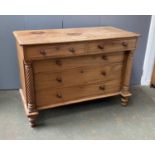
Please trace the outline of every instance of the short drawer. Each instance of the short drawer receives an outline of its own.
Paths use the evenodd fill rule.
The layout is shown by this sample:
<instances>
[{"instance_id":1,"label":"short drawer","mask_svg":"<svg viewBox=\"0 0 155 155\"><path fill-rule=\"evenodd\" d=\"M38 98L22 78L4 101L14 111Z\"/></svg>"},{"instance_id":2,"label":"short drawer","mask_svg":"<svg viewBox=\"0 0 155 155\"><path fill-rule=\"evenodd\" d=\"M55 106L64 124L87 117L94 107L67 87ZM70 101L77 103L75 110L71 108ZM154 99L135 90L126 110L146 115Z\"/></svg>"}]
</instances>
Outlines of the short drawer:
<instances>
[{"instance_id":1,"label":"short drawer","mask_svg":"<svg viewBox=\"0 0 155 155\"><path fill-rule=\"evenodd\" d=\"M26 46L25 49L25 59L28 60L33 60L42 59L51 58L55 57L53 58L62 57L68 57L82 55L86 53L87 44L83 43L69 43L65 44L61 44L47 45L42 45L30 46Z\"/></svg>"},{"instance_id":2,"label":"short drawer","mask_svg":"<svg viewBox=\"0 0 155 155\"><path fill-rule=\"evenodd\" d=\"M62 72L63 70L75 68L87 66L98 65L105 65L115 63L122 63L124 60L124 52L117 52L119 53L109 54L101 54L93 55L83 56L67 58L60 58L54 59L42 60L34 61L33 63L34 67L34 71L35 75L37 73L54 72Z\"/></svg>"},{"instance_id":3,"label":"short drawer","mask_svg":"<svg viewBox=\"0 0 155 155\"><path fill-rule=\"evenodd\" d=\"M35 82L35 89L39 91L44 90L59 88L66 87L81 85L85 85L87 84L100 82L118 79L121 79L123 67L123 64L121 63L114 63L116 64L106 65L93 65L89 66L81 67L65 70L64 70L61 72L51 72L46 72L36 73L34 74Z\"/></svg>"},{"instance_id":4,"label":"short drawer","mask_svg":"<svg viewBox=\"0 0 155 155\"><path fill-rule=\"evenodd\" d=\"M89 98L103 96L101 97L114 93L119 93L121 88L120 89L121 85L120 86L121 81L120 79L116 79L118 80L109 81L105 83L104 82L100 83L96 83L87 85L76 86L72 87L66 87L58 89L48 89L40 90L36 91L36 103L38 108L40 108L48 106L55 106L63 103L63 106L65 103L77 101L77 100L88 99Z\"/></svg>"},{"instance_id":5,"label":"short drawer","mask_svg":"<svg viewBox=\"0 0 155 155\"><path fill-rule=\"evenodd\" d=\"M115 52L120 51L125 51L132 50L136 48L136 39L117 39L115 40L109 40L97 41L89 42L87 46L88 46L88 49L87 50L89 54L96 52L97 53Z\"/></svg>"}]
</instances>

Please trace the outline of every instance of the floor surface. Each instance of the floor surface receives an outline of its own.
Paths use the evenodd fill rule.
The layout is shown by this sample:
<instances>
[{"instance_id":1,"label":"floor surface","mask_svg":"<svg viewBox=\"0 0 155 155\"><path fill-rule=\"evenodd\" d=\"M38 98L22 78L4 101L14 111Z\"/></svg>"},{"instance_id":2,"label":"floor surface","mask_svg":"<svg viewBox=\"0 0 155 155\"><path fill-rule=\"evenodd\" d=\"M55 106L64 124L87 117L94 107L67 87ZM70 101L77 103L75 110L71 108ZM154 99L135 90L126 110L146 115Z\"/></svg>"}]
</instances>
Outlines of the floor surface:
<instances>
[{"instance_id":1,"label":"floor surface","mask_svg":"<svg viewBox=\"0 0 155 155\"><path fill-rule=\"evenodd\" d=\"M97 100L91 101L62 107L41 111L38 120L38 127L34 129L30 127L26 116L25 115L24 110L20 96L18 91L0 91L0 139L70 139L74 140L79 139L123 139L155 139L155 89L147 87L137 87L133 89L133 95L130 99L129 105L126 107L122 107L120 104L120 96Z\"/></svg>"}]
</instances>

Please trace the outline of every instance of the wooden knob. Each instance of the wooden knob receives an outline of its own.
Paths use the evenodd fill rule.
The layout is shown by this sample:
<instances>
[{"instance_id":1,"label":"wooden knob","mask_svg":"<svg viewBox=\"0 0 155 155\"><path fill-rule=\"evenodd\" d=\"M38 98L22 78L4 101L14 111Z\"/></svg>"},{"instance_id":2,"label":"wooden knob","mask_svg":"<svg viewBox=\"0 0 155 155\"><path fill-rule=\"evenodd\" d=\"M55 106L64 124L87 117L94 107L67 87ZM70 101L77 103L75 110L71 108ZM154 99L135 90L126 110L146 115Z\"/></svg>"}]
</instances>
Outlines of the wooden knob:
<instances>
[{"instance_id":1,"label":"wooden knob","mask_svg":"<svg viewBox=\"0 0 155 155\"><path fill-rule=\"evenodd\" d=\"M108 59L106 55L103 55L102 58L103 60L107 60Z\"/></svg>"},{"instance_id":2,"label":"wooden knob","mask_svg":"<svg viewBox=\"0 0 155 155\"><path fill-rule=\"evenodd\" d=\"M61 93L57 93L56 95L58 98L62 98L62 94Z\"/></svg>"},{"instance_id":3,"label":"wooden knob","mask_svg":"<svg viewBox=\"0 0 155 155\"><path fill-rule=\"evenodd\" d=\"M43 48L41 51L40 49L40 54L44 56L46 55L46 52Z\"/></svg>"},{"instance_id":4,"label":"wooden knob","mask_svg":"<svg viewBox=\"0 0 155 155\"><path fill-rule=\"evenodd\" d=\"M99 87L99 89L104 90L105 90L105 85L104 87L103 85Z\"/></svg>"},{"instance_id":5,"label":"wooden knob","mask_svg":"<svg viewBox=\"0 0 155 155\"><path fill-rule=\"evenodd\" d=\"M102 45L98 45L99 50L100 49L104 49L104 46Z\"/></svg>"},{"instance_id":6,"label":"wooden knob","mask_svg":"<svg viewBox=\"0 0 155 155\"><path fill-rule=\"evenodd\" d=\"M57 77L56 79L58 82L62 82L62 78L61 77Z\"/></svg>"},{"instance_id":7,"label":"wooden knob","mask_svg":"<svg viewBox=\"0 0 155 155\"><path fill-rule=\"evenodd\" d=\"M104 76L107 74L105 73L107 72L103 71L100 73Z\"/></svg>"},{"instance_id":8,"label":"wooden knob","mask_svg":"<svg viewBox=\"0 0 155 155\"><path fill-rule=\"evenodd\" d=\"M62 65L62 64L61 60L56 60L56 64L60 66Z\"/></svg>"},{"instance_id":9,"label":"wooden knob","mask_svg":"<svg viewBox=\"0 0 155 155\"><path fill-rule=\"evenodd\" d=\"M75 52L75 49L73 48L69 48L69 51L73 53Z\"/></svg>"},{"instance_id":10,"label":"wooden knob","mask_svg":"<svg viewBox=\"0 0 155 155\"><path fill-rule=\"evenodd\" d=\"M128 42L124 42L126 41L122 42L122 44L125 48L126 47L128 46Z\"/></svg>"}]
</instances>

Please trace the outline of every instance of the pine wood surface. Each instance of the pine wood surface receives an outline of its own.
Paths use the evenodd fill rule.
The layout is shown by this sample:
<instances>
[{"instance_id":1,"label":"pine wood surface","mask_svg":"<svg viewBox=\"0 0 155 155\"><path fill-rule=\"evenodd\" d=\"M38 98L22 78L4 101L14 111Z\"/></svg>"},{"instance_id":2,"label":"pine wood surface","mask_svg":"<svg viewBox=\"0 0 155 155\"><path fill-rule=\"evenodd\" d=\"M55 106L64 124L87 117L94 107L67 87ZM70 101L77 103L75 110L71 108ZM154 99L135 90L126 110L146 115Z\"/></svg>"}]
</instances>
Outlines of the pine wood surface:
<instances>
[{"instance_id":1,"label":"pine wood surface","mask_svg":"<svg viewBox=\"0 0 155 155\"><path fill-rule=\"evenodd\" d=\"M28 45L45 44L56 43L77 42L86 41L99 40L103 40L119 38L125 38L138 37L139 35L139 34L112 27L108 26L105 26L105 27L81 28L75 28L57 29L38 30L34 30L16 31L14 32L14 36L15 36L17 40L20 45Z\"/></svg>"}]
</instances>

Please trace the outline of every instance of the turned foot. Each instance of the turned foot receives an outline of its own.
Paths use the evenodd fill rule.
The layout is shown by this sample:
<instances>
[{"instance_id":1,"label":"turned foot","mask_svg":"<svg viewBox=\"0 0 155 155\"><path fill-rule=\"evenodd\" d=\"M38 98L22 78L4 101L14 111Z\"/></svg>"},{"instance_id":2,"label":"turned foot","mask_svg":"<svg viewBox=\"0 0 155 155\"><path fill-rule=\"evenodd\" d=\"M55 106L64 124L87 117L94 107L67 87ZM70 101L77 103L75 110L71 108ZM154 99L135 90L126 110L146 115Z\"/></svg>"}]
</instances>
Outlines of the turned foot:
<instances>
[{"instance_id":1,"label":"turned foot","mask_svg":"<svg viewBox=\"0 0 155 155\"><path fill-rule=\"evenodd\" d=\"M31 127L35 127L36 125L36 120L33 118L29 118L29 120Z\"/></svg>"},{"instance_id":2,"label":"turned foot","mask_svg":"<svg viewBox=\"0 0 155 155\"><path fill-rule=\"evenodd\" d=\"M35 127L36 125L36 119L38 115L39 114L35 115L32 115L28 116L28 117L31 127Z\"/></svg>"},{"instance_id":3,"label":"turned foot","mask_svg":"<svg viewBox=\"0 0 155 155\"><path fill-rule=\"evenodd\" d=\"M128 97L121 96L121 105L123 106L127 106L128 104Z\"/></svg>"},{"instance_id":4,"label":"turned foot","mask_svg":"<svg viewBox=\"0 0 155 155\"><path fill-rule=\"evenodd\" d=\"M155 88L155 84L151 84L150 87Z\"/></svg>"}]
</instances>

